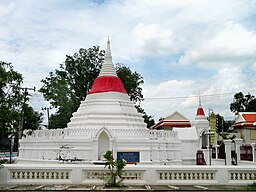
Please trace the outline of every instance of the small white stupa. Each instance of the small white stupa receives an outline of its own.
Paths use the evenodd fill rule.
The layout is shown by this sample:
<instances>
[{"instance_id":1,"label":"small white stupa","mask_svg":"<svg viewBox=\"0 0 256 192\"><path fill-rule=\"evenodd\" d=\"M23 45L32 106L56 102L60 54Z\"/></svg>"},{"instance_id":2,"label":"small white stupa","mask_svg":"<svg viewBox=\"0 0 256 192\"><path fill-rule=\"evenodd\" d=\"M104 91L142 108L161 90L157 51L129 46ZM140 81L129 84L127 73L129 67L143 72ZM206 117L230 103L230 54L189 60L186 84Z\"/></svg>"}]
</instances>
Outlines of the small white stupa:
<instances>
[{"instance_id":1,"label":"small white stupa","mask_svg":"<svg viewBox=\"0 0 256 192\"><path fill-rule=\"evenodd\" d=\"M196 115L195 119L192 123L192 126L195 126L196 128L199 141L199 149L206 148L208 144L208 138L207 134L209 131L209 121L208 121L206 116L205 115L204 109L203 109L201 101L201 97L199 95L199 104Z\"/></svg>"},{"instance_id":2,"label":"small white stupa","mask_svg":"<svg viewBox=\"0 0 256 192\"><path fill-rule=\"evenodd\" d=\"M90 91L85 100L81 102L80 106L74 114L66 129L46 130L37 130L31 135L22 138L20 142L20 152L18 160L19 163L39 162L40 163L59 163L60 161L77 162L96 163L103 160L103 155L109 150L113 151L114 156L120 159L124 159L128 162L132 163L163 164L181 164L181 141L178 139L177 132L170 130L151 130L147 129L141 114L138 113L133 102L131 102L121 81L117 76L112 60L110 46L110 42L108 39L104 64L99 75L95 80Z\"/></svg>"}]
</instances>

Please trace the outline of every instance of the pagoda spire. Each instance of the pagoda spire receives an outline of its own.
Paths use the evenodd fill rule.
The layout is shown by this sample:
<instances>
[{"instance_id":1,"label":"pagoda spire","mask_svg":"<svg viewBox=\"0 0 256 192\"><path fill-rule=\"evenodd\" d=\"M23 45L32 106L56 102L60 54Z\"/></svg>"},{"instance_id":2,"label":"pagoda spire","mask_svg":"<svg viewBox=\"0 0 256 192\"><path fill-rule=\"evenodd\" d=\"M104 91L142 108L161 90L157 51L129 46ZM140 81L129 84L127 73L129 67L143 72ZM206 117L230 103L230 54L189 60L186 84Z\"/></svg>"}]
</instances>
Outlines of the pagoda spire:
<instances>
[{"instance_id":1,"label":"pagoda spire","mask_svg":"<svg viewBox=\"0 0 256 192\"><path fill-rule=\"evenodd\" d=\"M201 96L199 91L199 106L198 107L196 116L205 116L204 109L203 111L201 100Z\"/></svg>"},{"instance_id":2,"label":"pagoda spire","mask_svg":"<svg viewBox=\"0 0 256 192\"><path fill-rule=\"evenodd\" d=\"M200 91L199 93L199 107L203 108L202 107L201 98Z\"/></svg>"},{"instance_id":3,"label":"pagoda spire","mask_svg":"<svg viewBox=\"0 0 256 192\"><path fill-rule=\"evenodd\" d=\"M108 36L107 47L107 49L106 50L104 64L103 62L102 68L100 72L99 77L104 76L113 76L117 77L116 70L113 64L112 59L110 45L110 41Z\"/></svg>"},{"instance_id":4,"label":"pagoda spire","mask_svg":"<svg viewBox=\"0 0 256 192\"><path fill-rule=\"evenodd\" d=\"M127 93L122 82L120 78L119 79L116 73L116 70L113 64L112 59L110 46L110 42L109 37L107 43L107 48L106 50L104 64L103 62L102 68L98 77L95 79L90 91L89 92L88 94L100 93L107 92L118 92L122 93L127 94Z\"/></svg>"}]
</instances>

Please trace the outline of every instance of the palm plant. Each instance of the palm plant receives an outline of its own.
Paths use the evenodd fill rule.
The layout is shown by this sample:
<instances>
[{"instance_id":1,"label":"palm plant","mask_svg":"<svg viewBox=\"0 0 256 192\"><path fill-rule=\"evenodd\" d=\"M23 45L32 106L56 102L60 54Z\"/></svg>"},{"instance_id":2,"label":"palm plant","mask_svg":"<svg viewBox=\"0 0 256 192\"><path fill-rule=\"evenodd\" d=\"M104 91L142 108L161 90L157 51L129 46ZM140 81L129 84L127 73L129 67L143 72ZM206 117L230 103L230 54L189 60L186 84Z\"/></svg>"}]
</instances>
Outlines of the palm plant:
<instances>
[{"instance_id":1,"label":"palm plant","mask_svg":"<svg viewBox=\"0 0 256 192\"><path fill-rule=\"evenodd\" d=\"M106 188L107 187L118 187L123 186L122 182L123 180L122 175L124 171L123 170L126 164L125 163L123 160L114 160L112 151L107 151L103 156L107 161L105 164L105 169L106 167L108 168L110 172L109 177L105 177L104 180Z\"/></svg>"}]
</instances>

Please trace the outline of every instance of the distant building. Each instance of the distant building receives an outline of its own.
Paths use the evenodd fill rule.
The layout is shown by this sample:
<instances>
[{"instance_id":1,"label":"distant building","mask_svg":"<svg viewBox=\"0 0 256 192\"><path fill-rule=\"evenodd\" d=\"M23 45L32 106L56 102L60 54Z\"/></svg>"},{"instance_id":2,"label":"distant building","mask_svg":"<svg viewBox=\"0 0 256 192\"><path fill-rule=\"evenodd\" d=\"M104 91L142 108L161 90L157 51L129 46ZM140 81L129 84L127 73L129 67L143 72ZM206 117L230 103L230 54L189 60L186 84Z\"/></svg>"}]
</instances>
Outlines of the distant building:
<instances>
[{"instance_id":1,"label":"distant building","mask_svg":"<svg viewBox=\"0 0 256 192\"><path fill-rule=\"evenodd\" d=\"M256 143L256 112L239 112L237 116L233 125L234 129L234 132L240 133L241 137L244 141L245 145L246 144Z\"/></svg>"},{"instance_id":2,"label":"distant building","mask_svg":"<svg viewBox=\"0 0 256 192\"><path fill-rule=\"evenodd\" d=\"M208 145L209 139L209 135L207 135L209 131L209 122L206 117L203 109L201 104L201 100L199 97L199 105L196 112L195 120L191 122L187 118L177 111L172 114L164 119L160 121L153 126L152 125L151 129L164 130L171 130L178 133L178 137L181 141L181 154L182 164L186 164L188 165L195 164L195 155L198 149L206 149Z\"/></svg>"},{"instance_id":3,"label":"distant building","mask_svg":"<svg viewBox=\"0 0 256 192\"><path fill-rule=\"evenodd\" d=\"M191 124L189 120L180 113L176 111L172 114L164 119L159 121L159 122L151 127L152 129L156 129L161 130L161 129L168 130L172 130L173 127L180 128L184 128L191 127Z\"/></svg>"}]
</instances>

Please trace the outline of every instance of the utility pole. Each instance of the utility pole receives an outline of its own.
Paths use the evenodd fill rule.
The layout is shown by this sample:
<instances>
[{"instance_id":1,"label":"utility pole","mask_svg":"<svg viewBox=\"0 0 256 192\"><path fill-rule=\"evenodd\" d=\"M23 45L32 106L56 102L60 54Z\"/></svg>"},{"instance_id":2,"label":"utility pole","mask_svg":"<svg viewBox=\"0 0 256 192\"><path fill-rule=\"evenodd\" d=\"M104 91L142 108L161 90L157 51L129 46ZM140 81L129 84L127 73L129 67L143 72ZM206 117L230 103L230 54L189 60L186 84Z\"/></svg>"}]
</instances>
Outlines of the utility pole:
<instances>
[{"instance_id":1,"label":"utility pole","mask_svg":"<svg viewBox=\"0 0 256 192\"><path fill-rule=\"evenodd\" d=\"M24 90L23 101L22 107L21 110L21 116L19 130L18 139L20 140L22 138L23 132L24 116L24 110L25 104L27 100L28 90L33 90L35 93L35 89L37 88L33 87L35 88L29 88L25 87L27 88L20 88ZM19 142L18 143L19 145Z\"/></svg>"},{"instance_id":2,"label":"utility pole","mask_svg":"<svg viewBox=\"0 0 256 192\"><path fill-rule=\"evenodd\" d=\"M45 107L43 108L42 109L42 110L46 110L47 112L48 122L47 127L49 130L49 110L53 108L49 107L47 107L49 108Z\"/></svg>"}]
</instances>

